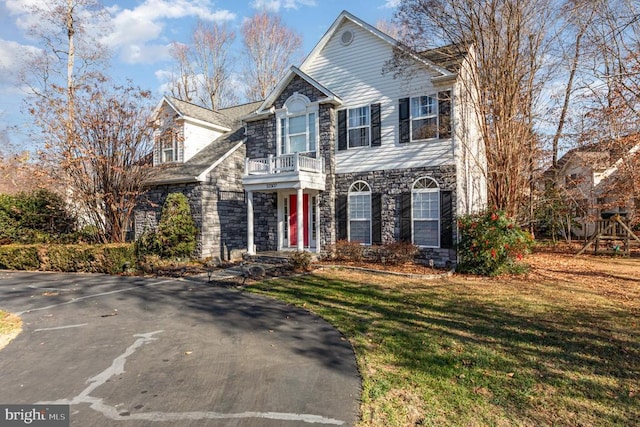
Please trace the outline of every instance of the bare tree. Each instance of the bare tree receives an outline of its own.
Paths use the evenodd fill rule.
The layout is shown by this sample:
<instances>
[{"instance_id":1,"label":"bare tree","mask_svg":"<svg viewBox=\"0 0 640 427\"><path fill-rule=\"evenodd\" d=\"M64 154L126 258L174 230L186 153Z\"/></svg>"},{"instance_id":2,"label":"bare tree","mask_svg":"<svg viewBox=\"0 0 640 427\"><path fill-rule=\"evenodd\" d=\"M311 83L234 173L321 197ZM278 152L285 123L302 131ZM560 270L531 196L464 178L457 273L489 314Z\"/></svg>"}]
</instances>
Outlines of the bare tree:
<instances>
[{"instance_id":1,"label":"bare tree","mask_svg":"<svg viewBox=\"0 0 640 427\"><path fill-rule=\"evenodd\" d=\"M73 115L73 97L77 88L97 77L109 58L109 52L99 41L98 37L107 27L108 14L97 0L50 0L52 1L34 3L30 10L33 23L29 30L30 36L37 40L42 51L30 53L22 78L35 95L41 97L59 96L60 92L57 88L63 87L69 117Z\"/></svg>"},{"instance_id":2,"label":"bare tree","mask_svg":"<svg viewBox=\"0 0 640 427\"><path fill-rule=\"evenodd\" d=\"M171 95L177 98L188 102L192 102L197 89L197 85L192 65L189 58L190 46L181 43L173 42L170 48L170 54L176 62L175 68L172 72L169 88Z\"/></svg>"},{"instance_id":3,"label":"bare tree","mask_svg":"<svg viewBox=\"0 0 640 427\"><path fill-rule=\"evenodd\" d=\"M172 44L172 55L177 62L178 70L174 75L171 91L173 95L186 101L194 100L202 105L216 110L236 103L237 99L230 81L233 64L233 59L230 54L230 49L235 39L235 33L222 24L215 24L208 25L199 21L192 37L192 44L188 46L176 43Z\"/></svg>"},{"instance_id":4,"label":"bare tree","mask_svg":"<svg viewBox=\"0 0 640 427\"><path fill-rule=\"evenodd\" d=\"M78 215L88 223L97 227L104 242L123 242L137 197L144 191L143 186L151 163L148 156L152 149L150 115L151 117L150 93L131 86L119 86L109 87L105 82L84 87L76 93L76 113L71 125L75 136L71 145L67 139L66 106L42 97L33 114L48 143L48 149L42 154L45 161L58 166L59 180L67 184L68 196L78 211Z\"/></svg>"},{"instance_id":5,"label":"bare tree","mask_svg":"<svg viewBox=\"0 0 640 427\"><path fill-rule=\"evenodd\" d=\"M462 102L476 117L487 160L487 170L489 203L511 215L522 214L522 207L530 205L530 186L535 160L538 153L538 140L535 130L535 107L541 88L541 73L547 40L547 27L553 22L549 0L407 0L399 4L396 19L408 31L403 43L418 52L432 46L434 40L470 51L468 62L471 71L462 81L463 85Z\"/></svg>"},{"instance_id":6,"label":"bare tree","mask_svg":"<svg viewBox=\"0 0 640 427\"><path fill-rule=\"evenodd\" d=\"M262 100L272 90L296 57L302 45L301 36L284 25L279 16L271 15L265 12L259 12L243 23L241 30L246 58L246 63L244 69L244 75L246 86L245 95L250 101Z\"/></svg>"}]
</instances>

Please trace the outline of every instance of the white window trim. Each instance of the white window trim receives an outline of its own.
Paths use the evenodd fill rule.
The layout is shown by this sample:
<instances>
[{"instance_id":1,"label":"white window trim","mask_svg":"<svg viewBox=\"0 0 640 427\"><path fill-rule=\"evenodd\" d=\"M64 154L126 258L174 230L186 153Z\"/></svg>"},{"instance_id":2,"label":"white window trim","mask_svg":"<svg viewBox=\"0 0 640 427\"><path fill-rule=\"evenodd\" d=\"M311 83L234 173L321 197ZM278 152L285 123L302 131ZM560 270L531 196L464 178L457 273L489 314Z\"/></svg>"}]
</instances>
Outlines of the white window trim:
<instances>
[{"instance_id":1,"label":"white window trim","mask_svg":"<svg viewBox=\"0 0 640 427\"><path fill-rule=\"evenodd\" d=\"M416 220L433 220L437 221L437 245L433 246L429 245L417 245L422 248L441 248L441 215L442 207L440 201L440 188L437 182L434 178L427 176L423 176L414 181L411 191L411 235L412 243L416 244L415 241L415 229L414 225ZM438 213L436 219L414 219L414 193L437 193ZM430 188L423 188L417 189L415 188L419 181L423 180L426 179L431 180L436 187Z\"/></svg>"},{"instance_id":2,"label":"white window trim","mask_svg":"<svg viewBox=\"0 0 640 427\"><path fill-rule=\"evenodd\" d=\"M364 148L371 147L372 128L371 123L371 104L367 104L348 108L347 107L346 111L347 116L346 121L347 150L359 149ZM362 128L368 128L368 139L367 144L353 147L351 146L350 135L350 130L356 129L360 129ZM356 110L362 108L367 108L367 118L368 124L364 126L360 126L350 127L350 115L351 111Z\"/></svg>"},{"instance_id":3,"label":"white window trim","mask_svg":"<svg viewBox=\"0 0 640 427\"><path fill-rule=\"evenodd\" d=\"M347 235L348 241L351 241L351 197L352 194L364 194L369 196L369 242L367 243L359 242L364 246L370 246L372 243L372 199L372 193L370 185L367 182L359 180L361 181L356 181L350 186L347 197ZM364 184L368 189L368 191L353 191L357 184L360 185ZM355 219L352 221L368 221L363 219Z\"/></svg>"},{"instance_id":4,"label":"white window trim","mask_svg":"<svg viewBox=\"0 0 640 427\"><path fill-rule=\"evenodd\" d=\"M277 141L276 148L276 155L290 154L290 143L288 129L290 128L289 119L305 115L306 143L307 153L314 153L318 158L319 146L319 104L316 102L312 102L305 96L296 92L289 97L282 108L276 111L276 137ZM311 147L309 135L310 134L309 119L309 114L314 114L314 140L315 150L309 150ZM281 123L284 118L287 130L284 136L282 134L282 128ZM283 136L285 139L285 149L286 153L283 152L282 146ZM300 105L305 105L304 109L299 108Z\"/></svg>"},{"instance_id":5,"label":"white window trim","mask_svg":"<svg viewBox=\"0 0 640 427\"><path fill-rule=\"evenodd\" d=\"M174 163L178 162L178 147L176 134L174 130L169 130L162 134L160 138L160 164L170 163ZM172 148L165 148L167 133L170 133L171 136ZM172 151L172 160L167 160L166 152Z\"/></svg>"},{"instance_id":6,"label":"white window trim","mask_svg":"<svg viewBox=\"0 0 640 427\"><path fill-rule=\"evenodd\" d=\"M440 123L439 122L440 118L438 94L434 94L423 95L413 96L409 97L409 121L410 125L409 132L410 142L418 142L431 141L440 139L439 130ZM414 124L414 120L424 120L431 119L436 118L436 136L431 138L415 139L413 138ZM421 116L414 116L413 100L423 97L428 97L434 100L434 109L435 113L429 115Z\"/></svg>"}]
</instances>

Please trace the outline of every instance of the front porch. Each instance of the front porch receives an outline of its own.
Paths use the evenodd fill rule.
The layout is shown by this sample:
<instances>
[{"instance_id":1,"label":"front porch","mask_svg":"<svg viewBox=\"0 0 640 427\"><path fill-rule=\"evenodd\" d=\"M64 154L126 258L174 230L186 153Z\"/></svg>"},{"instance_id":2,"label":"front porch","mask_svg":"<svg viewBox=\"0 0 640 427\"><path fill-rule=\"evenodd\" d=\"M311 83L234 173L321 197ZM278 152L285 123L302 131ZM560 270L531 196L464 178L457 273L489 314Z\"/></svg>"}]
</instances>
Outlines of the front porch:
<instances>
[{"instance_id":1,"label":"front porch","mask_svg":"<svg viewBox=\"0 0 640 427\"><path fill-rule=\"evenodd\" d=\"M318 195L325 189L324 163L322 158L315 158L307 154L296 153L277 156L245 160L245 173L243 177L243 183L247 196L247 255L255 255L257 251L255 237L255 212L257 207L262 212L267 211L271 218L275 218L276 242L270 242L269 247L278 251L295 250L301 251L320 252L319 226L320 211ZM255 193L267 193L275 197L275 202L268 206L255 206Z\"/></svg>"}]
</instances>

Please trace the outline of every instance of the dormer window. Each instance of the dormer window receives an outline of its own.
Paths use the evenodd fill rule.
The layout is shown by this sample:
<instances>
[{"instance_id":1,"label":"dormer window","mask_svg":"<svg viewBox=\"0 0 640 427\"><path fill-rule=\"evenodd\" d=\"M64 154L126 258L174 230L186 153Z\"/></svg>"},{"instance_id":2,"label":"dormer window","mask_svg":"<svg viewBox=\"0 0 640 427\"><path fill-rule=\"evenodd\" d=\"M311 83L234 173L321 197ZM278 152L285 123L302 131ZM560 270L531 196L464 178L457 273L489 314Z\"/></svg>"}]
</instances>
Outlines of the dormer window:
<instances>
[{"instance_id":1,"label":"dormer window","mask_svg":"<svg viewBox=\"0 0 640 427\"><path fill-rule=\"evenodd\" d=\"M310 100L305 96L296 92L286 101L283 109L277 112L278 124L278 138L279 144L278 148L279 154L286 154L307 152L308 153L316 153L318 142L318 108L317 104L312 104Z\"/></svg>"},{"instance_id":2,"label":"dormer window","mask_svg":"<svg viewBox=\"0 0 640 427\"><path fill-rule=\"evenodd\" d=\"M160 163L173 163L179 161L179 154L178 139L176 133L173 129L168 129L163 132L160 137L157 145L159 153L158 159Z\"/></svg>"}]
</instances>

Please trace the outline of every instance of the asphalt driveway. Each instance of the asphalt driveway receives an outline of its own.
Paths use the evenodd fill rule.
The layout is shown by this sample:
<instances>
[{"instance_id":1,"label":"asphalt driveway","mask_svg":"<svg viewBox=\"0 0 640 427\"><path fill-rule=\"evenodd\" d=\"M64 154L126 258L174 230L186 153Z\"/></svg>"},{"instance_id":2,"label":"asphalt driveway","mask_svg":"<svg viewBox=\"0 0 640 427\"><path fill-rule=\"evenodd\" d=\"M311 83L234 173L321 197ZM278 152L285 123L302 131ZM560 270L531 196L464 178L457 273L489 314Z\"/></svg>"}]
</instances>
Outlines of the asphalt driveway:
<instances>
[{"instance_id":1,"label":"asphalt driveway","mask_svg":"<svg viewBox=\"0 0 640 427\"><path fill-rule=\"evenodd\" d=\"M118 277L100 275L17 272L0 271L0 308L21 315L24 331L0 353L0 404L70 404L71 426L263 426L354 425L358 414L360 381L352 349L337 331L324 321L302 310L238 290L181 279Z\"/></svg>"}]
</instances>

